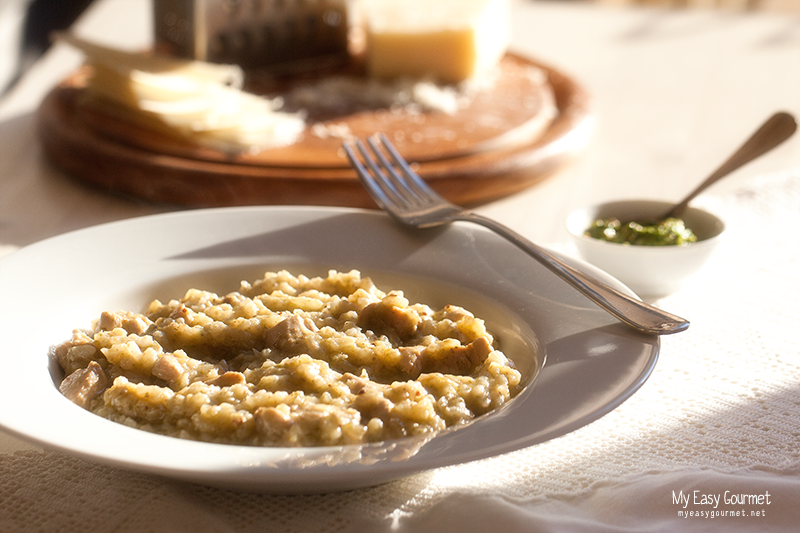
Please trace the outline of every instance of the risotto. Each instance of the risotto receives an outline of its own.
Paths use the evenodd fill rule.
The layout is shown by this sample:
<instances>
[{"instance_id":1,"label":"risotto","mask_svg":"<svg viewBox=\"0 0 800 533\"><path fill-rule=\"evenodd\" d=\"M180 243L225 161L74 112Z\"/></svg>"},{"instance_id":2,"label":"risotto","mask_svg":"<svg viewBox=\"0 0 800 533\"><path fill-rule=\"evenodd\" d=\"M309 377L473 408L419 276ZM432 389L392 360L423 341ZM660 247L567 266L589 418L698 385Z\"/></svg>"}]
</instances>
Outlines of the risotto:
<instances>
[{"instance_id":1,"label":"risotto","mask_svg":"<svg viewBox=\"0 0 800 533\"><path fill-rule=\"evenodd\" d=\"M103 312L89 330L75 330L71 339L55 348L55 354L66 375L60 386L62 394L85 409L113 421L160 434L209 442L263 446L321 446L366 443L427 434L465 423L508 402L520 388L521 374L496 346L483 321L465 309L452 305L436 310L422 303L410 303L399 290L383 291L355 270L346 273L330 271L326 277L295 276L286 271L270 272L254 283L242 282L238 291L223 295L191 288L181 300L153 301L144 312Z\"/></svg>"}]
</instances>

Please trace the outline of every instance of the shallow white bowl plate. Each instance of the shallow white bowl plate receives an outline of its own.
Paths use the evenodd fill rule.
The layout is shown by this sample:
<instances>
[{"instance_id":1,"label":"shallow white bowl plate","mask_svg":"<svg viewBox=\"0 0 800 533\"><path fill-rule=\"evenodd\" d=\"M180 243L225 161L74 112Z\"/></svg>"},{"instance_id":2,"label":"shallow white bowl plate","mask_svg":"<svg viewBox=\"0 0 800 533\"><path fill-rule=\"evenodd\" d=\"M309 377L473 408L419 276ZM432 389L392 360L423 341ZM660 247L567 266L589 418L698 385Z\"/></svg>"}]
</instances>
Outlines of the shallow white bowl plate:
<instances>
[{"instance_id":1,"label":"shallow white bowl plate","mask_svg":"<svg viewBox=\"0 0 800 533\"><path fill-rule=\"evenodd\" d=\"M35 443L105 464L215 486L246 490L292 493L342 490L378 484L433 468L480 459L530 446L573 431L614 409L641 386L655 367L660 341L621 325L506 241L476 226L459 224L425 232L404 230L381 213L335 208L254 207L191 211L129 220L70 233L32 245L0 260L0 385L0 426ZM426 442L399 441L378 445L285 449L208 444L155 435L108 421L73 405L56 390L61 373L48 354L51 346L69 338L72 329L85 327L104 310L141 310L151 299L180 297L191 286L226 292L237 290L240 279L258 279L265 270L288 267L296 273L323 274L329 269L357 269L377 280L408 280L407 296L434 305L453 303L474 307L477 315L487 314L488 327L498 329L502 347L520 366L528 380L539 369L534 382L505 407L462 428L445 432ZM618 282L587 264L570 261L625 291Z\"/></svg>"}]
</instances>

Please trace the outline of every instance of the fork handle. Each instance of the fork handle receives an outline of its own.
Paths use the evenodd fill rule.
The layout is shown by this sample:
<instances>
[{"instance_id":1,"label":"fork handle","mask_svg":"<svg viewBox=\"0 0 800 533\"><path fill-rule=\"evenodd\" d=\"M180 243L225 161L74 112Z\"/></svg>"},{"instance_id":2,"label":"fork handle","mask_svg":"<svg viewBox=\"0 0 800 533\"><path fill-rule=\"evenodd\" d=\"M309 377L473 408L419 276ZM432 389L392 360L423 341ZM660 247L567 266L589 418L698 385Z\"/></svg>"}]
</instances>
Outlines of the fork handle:
<instances>
[{"instance_id":1,"label":"fork handle","mask_svg":"<svg viewBox=\"0 0 800 533\"><path fill-rule=\"evenodd\" d=\"M541 247L536 245L509 228L491 219L470 211L463 211L452 218L481 225L504 237L524 251L596 304L624 323L646 333L662 335L676 333L686 330L690 324L687 320L659 309L631 296L627 295L576 269Z\"/></svg>"}]
</instances>

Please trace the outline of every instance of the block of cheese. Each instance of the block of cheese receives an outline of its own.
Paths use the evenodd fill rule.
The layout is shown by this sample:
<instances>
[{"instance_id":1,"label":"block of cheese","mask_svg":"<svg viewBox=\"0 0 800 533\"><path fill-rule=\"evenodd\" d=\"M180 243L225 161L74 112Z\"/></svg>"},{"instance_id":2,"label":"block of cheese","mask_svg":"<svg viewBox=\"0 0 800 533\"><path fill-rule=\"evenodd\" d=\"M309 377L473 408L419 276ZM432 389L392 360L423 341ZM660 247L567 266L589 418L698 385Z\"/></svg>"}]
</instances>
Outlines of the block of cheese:
<instances>
[{"instance_id":1,"label":"block of cheese","mask_svg":"<svg viewBox=\"0 0 800 533\"><path fill-rule=\"evenodd\" d=\"M443 83L457 83L483 75L495 67L507 50L510 40L510 0L362 0L362 15L366 32L366 58L368 75L379 78L428 78Z\"/></svg>"}]
</instances>

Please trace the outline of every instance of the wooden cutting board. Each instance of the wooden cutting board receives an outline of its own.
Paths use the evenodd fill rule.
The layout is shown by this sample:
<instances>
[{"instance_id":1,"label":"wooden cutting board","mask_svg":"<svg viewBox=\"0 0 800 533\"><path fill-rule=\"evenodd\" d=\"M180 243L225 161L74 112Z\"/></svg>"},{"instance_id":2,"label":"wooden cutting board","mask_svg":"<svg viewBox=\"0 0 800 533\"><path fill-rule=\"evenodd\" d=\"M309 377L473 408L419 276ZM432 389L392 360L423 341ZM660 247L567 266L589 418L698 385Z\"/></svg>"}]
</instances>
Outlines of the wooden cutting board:
<instances>
[{"instance_id":1,"label":"wooden cutting board","mask_svg":"<svg viewBox=\"0 0 800 533\"><path fill-rule=\"evenodd\" d=\"M337 129L362 138L379 131L386 133L423 178L448 199L462 205L476 205L516 193L547 177L578 154L586 145L591 122L588 94L571 79L553 68L510 53L501 63L497 77L455 114L347 106L334 109L328 106L307 109L309 127L297 144L253 154L230 155L146 129L85 101L86 69L80 70L49 93L38 110L38 129L46 154L59 167L82 182L149 201L193 207L282 204L375 207L346 161L339 137L318 133ZM307 78L289 80L258 80L258 93L291 97L293 87L311 82Z\"/></svg>"}]
</instances>

